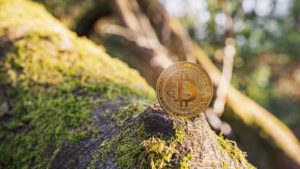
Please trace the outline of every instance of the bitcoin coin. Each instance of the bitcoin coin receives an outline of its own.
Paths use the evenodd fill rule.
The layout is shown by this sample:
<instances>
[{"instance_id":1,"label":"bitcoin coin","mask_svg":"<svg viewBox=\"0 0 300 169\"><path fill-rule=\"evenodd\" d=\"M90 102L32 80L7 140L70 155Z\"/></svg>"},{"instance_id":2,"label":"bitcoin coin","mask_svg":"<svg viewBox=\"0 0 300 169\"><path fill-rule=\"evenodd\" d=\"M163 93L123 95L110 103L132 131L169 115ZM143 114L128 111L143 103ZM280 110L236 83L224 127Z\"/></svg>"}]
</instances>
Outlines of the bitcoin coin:
<instances>
[{"instance_id":1,"label":"bitcoin coin","mask_svg":"<svg viewBox=\"0 0 300 169\"><path fill-rule=\"evenodd\" d=\"M172 65L163 71L159 77L156 86L156 91L158 100L162 108L168 113L175 116L182 117L193 117L198 115L206 109L210 103L213 95L213 86L211 81L206 71L200 66L196 64L183 61L185 62L178 62Z\"/></svg>"}]
</instances>

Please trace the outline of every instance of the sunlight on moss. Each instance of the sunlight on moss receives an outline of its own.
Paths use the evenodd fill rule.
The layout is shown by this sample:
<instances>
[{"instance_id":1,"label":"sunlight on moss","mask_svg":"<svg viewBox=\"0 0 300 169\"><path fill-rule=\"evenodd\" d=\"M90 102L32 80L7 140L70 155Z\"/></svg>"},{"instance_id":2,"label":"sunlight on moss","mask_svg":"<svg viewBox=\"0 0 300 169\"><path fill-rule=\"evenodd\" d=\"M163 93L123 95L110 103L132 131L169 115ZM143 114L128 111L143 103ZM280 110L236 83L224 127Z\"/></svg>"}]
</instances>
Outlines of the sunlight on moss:
<instances>
[{"instance_id":1,"label":"sunlight on moss","mask_svg":"<svg viewBox=\"0 0 300 169\"><path fill-rule=\"evenodd\" d=\"M193 157L192 152L190 152L185 155L182 154L175 148L184 141L185 135L185 129L183 125L181 125L174 123L175 135L169 140L164 140L161 138L156 137L152 137L143 141L141 144L144 150L143 154L141 155L145 161L141 164L146 163L143 165L148 165L150 164L149 168L155 168L160 169L168 167L172 167L171 160L174 159L179 159L179 162L178 167L182 169L185 169L190 168L189 164Z\"/></svg>"},{"instance_id":2,"label":"sunlight on moss","mask_svg":"<svg viewBox=\"0 0 300 169\"><path fill-rule=\"evenodd\" d=\"M247 169L255 169L255 167L246 160L246 156L247 156L245 152L241 151L236 144L236 142L229 140L224 138L222 134L218 136L218 135L215 134L215 138L217 139L221 152L228 156L236 163L240 163L245 165L246 167L247 165ZM223 161L223 168L228 169L229 169L231 165L226 163L226 161Z\"/></svg>"},{"instance_id":3,"label":"sunlight on moss","mask_svg":"<svg viewBox=\"0 0 300 169\"><path fill-rule=\"evenodd\" d=\"M165 168L171 160L171 159L173 155L178 156L179 154L179 152L175 149L176 144L170 143L166 143L165 141L158 138L155 138L153 137L151 138L142 142L142 146L145 148L146 158L148 158L151 162L151 168L157 168L162 169L160 168Z\"/></svg>"},{"instance_id":4,"label":"sunlight on moss","mask_svg":"<svg viewBox=\"0 0 300 169\"><path fill-rule=\"evenodd\" d=\"M124 63L107 55L102 47L97 46L85 38L80 38L68 30L45 11L43 7L32 2L15 0L0 0L0 36L13 43L5 49L4 56L0 56L0 82L1 86L0 95L1 112L0 117L5 116L9 117L6 121L0 124L0 164L10 168L47 168L62 146L77 143L83 139L93 137L100 129L94 125L94 120L90 117L96 107L103 100L119 96L129 95L140 98L153 99L154 91L139 74L136 70L131 69ZM120 152L127 151L130 147L121 147Z\"/></svg>"},{"instance_id":5,"label":"sunlight on moss","mask_svg":"<svg viewBox=\"0 0 300 169\"><path fill-rule=\"evenodd\" d=\"M92 42L84 38L80 38L68 30L45 11L41 6L31 2L14 0L12 1L0 0L0 9L1 13L0 18L0 32L6 32L7 36L16 36L14 30L24 37L17 41L6 54L8 62L4 65L7 71L10 68L18 68L22 70L22 74L16 71L13 74L22 80L32 80L36 83L49 84L56 84L64 80L69 80L73 78L80 78L82 83L100 83L108 80L121 85L124 85L133 89L142 91L154 96L154 91L139 74L136 70L131 69L125 64L119 60L109 57L102 48L97 46Z\"/></svg>"}]
</instances>

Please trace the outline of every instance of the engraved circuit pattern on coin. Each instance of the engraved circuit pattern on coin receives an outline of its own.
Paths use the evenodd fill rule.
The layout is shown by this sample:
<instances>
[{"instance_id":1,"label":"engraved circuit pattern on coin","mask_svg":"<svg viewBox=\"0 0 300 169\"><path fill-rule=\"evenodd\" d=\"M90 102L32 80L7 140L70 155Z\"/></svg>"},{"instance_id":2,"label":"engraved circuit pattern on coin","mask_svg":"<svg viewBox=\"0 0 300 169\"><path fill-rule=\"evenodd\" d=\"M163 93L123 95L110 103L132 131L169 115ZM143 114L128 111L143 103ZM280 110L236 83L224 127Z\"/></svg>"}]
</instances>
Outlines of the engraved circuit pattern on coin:
<instances>
[{"instance_id":1,"label":"engraved circuit pattern on coin","mask_svg":"<svg viewBox=\"0 0 300 169\"><path fill-rule=\"evenodd\" d=\"M180 117L193 117L198 115L206 109L211 101L213 94L213 86L211 81L207 73L203 68L196 64L183 61L185 62L178 62L172 65L162 72L157 82L156 87L157 97L160 104L169 114Z\"/></svg>"}]
</instances>

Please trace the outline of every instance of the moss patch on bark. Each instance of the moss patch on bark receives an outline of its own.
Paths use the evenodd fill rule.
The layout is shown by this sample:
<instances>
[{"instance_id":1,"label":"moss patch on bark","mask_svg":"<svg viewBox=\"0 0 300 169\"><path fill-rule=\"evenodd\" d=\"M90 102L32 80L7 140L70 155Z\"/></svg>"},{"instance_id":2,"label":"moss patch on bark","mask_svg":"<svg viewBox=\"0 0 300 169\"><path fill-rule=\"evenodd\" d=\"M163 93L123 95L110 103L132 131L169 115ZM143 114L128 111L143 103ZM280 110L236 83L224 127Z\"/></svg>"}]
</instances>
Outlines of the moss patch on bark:
<instances>
[{"instance_id":1,"label":"moss patch on bark","mask_svg":"<svg viewBox=\"0 0 300 169\"><path fill-rule=\"evenodd\" d=\"M74 144L80 141L95 136L100 130L94 123L94 119L90 116L98 104L105 100L119 96L129 95L152 100L155 92L136 71L117 59L113 59L106 54L105 50L85 38L80 38L68 30L45 11L43 7L33 2L14 0L0 0L0 36L1 40L0 65L0 106L0 166L7 168L44 168L48 167L58 151L64 145Z\"/></svg>"},{"instance_id":2,"label":"moss patch on bark","mask_svg":"<svg viewBox=\"0 0 300 169\"><path fill-rule=\"evenodd\" d=\"M218 142L221 152L230 157L235 163L239 163L244 164L247 168L248 169L255 169L255 167L246 160L247 154L239 149L236 143L236 142L229 140L225 138L221 135L219 135L219 136L215 134L215 136ZM229 163L228 165L225 160L222 165L224 169L228 169L231 168Z\"/></svg>"},{"instance_id":3,"label":"moss patch on bark","mask_svg":"<svg viewBox=\"0 0 300 169\"><path fill-rule=\"evenodd\" d=\"M115 137L107 139L100 144L97 151L94 154L93 158L90 162L88 168L91 169L97 168L97 164L102 163L107 163L113 160L118 168L143 168L147 169L154 168L160 169L165 168L189 168L189 162L192 158L192 152L183 155L178 148L185 138L184 126L174 123L174 135L169 138L164 137L160 134L156 135L150 134L145 131L144 120L145 106L140 103L136 102L123 107L122 111L118 112L113 115L113 118L122 129L120 131Z\"/></svg>"}]
</instances>

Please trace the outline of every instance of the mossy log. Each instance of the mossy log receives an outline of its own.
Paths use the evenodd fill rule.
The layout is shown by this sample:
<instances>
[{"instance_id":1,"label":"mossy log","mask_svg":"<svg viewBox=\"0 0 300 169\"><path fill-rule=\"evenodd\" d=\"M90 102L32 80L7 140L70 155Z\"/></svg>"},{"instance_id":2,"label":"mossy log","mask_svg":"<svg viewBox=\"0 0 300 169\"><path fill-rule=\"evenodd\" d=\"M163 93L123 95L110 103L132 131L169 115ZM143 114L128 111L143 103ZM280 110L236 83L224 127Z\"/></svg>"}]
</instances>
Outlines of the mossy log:
<instances>
[{"instance_id":1,"label":"mossy log","mask_svg":"<svg viewBox=\"0 0 300 169\"><path fill-rule=\"evenodd\" d=\"M300 148L298 140L289 129L269 112L264 109L249 98L244 95L233 87L229 87L228 108L222 117L226 121L232 126L236 138L242 147L248 152L250 161L260 168L299 168L300 162ZM179 60L186 60L189 56L196 57L199 63L208 70L211 76L214 80L215 86L218 86L218 80L221 74L208 57L196 43L194 46L191 40L185 33L180 25L168 15L159 2L154 0L137 0L142 10L131 10L139 15L144 14L149 20L161 44L168 49L169 55L177 55ZM55 2L42 0L50 11L61 8L65 4L65 13L59 16L67 17L68 19L62 19L64 23L68 24L71 29L75 27L79 28L83 26L83 32L78 29L74 29L79 34L86 34L97 25L96 31L99 36L103 32L98 26L107 20L100 17L106 12L117 15L111 19L122 20L118 11L107 11L110 4L113 9L116 9L115 3L104 3L108 1L91 0L92 3L86 3L83 5L81 1L72 1L71 6L64 3L60 4ZM143 65L139 67L136 67L153 86L157 78L162 69L150 65L149 59L157 52L157 48L152 49L141 47L139 49L132 47L134 39L127 39L127 46L122 48L120 46L116 47L115 44L105 45L110 48L113 54L119 53L120 57L133 66ZM134 4L133 0L128 1L124 0L120 2ZM80 7L80 12L74 12L72 9ZM95 19L99 19L97 24L91 24ZM73 26L64 21L74 21ZM154 31L143 31L143 33L150 33ZM131 30L136 30L131 27L125 26ZM134 50L129 53L128 47ZM133 33L125 29L129 35ZM142 59L142 63L136 64ZM54 2L56 7L52 8ZM97 16L101 18L94 18ZM139 24L145 26L146 24Z\"/></svg>"},{"instance_id":2,"label":"mossy log","mask_svg":"<svg viewBox=\"0 0 300 169\"><path fill-rule=\"evenodd\" d=\"M103 49L85 38L79 38L48 14L43 7L33 2L17 0L0 0L0 106L0 168L196 168L254 168L245 158L245 153L241 152L235 143L215 134L210 128L203 113L197 118L186 120L170 117L158 105L150 106L155 102L154 91L137 72L122 62L107 55Z\"/></svg>"},{"instance_id":3,"label":"mossy log","mask_svg":"<svg viewBox=\"0 0 300 169\"><path fill-rule=\"evenodd\" d=\"M246 149L249 154L249 158L260 168L270 168L274 169L285 168L289 168L298 169L300 165L300 145L298 140L296 137L288 127L271 113L259 105L254 101L239 91L234 87L230 85L228 92L227 102L228 108L221 117L231 125L237 139L242 147ZM168 14L158 1L155 0L115 0L127 5L129 10L123 11L135 15L145 15L149 20L161 44L173 55L179 55L177 59L182 60L186 60L191 56L196 58L198 63L202 65L208 72L213 81L214 85L218 87L221 73L208 56L200 47L187 36L185 31L179 23L168 15ZM133 1L135 1L139 3L142 12L138 13L134 8ZM156 78L151 78L154 82L155 85ZM128 28L134 30L127 25L123 24ZM153 75L150 77L156 77L159 75ZM124 19L120 15L118 18ZM133 17L129 17L127 19L129 20ZM142 59L144 57L136 57ZM147 76L145 72L143 76ZM140 70L143 74L143 69ZM158 68L151 68L156 70Z\"/></svg>"}]
</instances>

